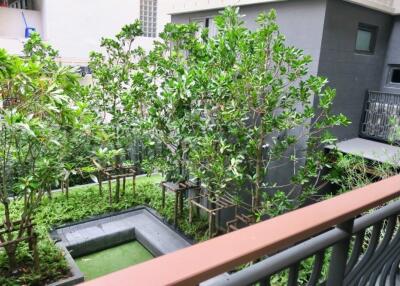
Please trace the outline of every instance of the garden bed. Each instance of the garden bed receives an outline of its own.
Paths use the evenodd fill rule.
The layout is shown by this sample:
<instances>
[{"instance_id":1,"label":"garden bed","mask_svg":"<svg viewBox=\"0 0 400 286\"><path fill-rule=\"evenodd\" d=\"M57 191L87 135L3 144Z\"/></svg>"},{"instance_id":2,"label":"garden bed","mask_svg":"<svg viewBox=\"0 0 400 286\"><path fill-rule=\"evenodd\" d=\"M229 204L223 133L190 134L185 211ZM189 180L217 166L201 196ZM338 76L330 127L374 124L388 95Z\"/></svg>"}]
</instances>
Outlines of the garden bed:
<instances>
[{"instance_id":1,"label":"garden bed","mask_svg":"<svg viewBox=\"0 0 400 286\"><path fill-rule=\"evenodd\" d=\"M137 178L137 187L135 195L131 194L128 189L125 195L121 197L121 200L110 208L107 196L99 196L97 186L93 185L71 188L70 195L68 201L62 193L55 193L52 199L44 198L34 218L41 239L39 243L39 253L41 261L40 271L33 274L30 256L26 245L22 244L18 252L18 263L20 269L18 275L10 276L7 273L7 261L4 253L0 250L0 285L45 285L71 276L67 262L62 254L49 237L48 233L53 226L59 226L68 223L76 222L97 216L129 209L141 205L146 205L158 211L165 220L172 222L173 218L174 198L168 195L166 199L166 206L163 210L161 207L161 198L162 194L159 185L162 179L158 174L150 177ZM181 220L178 230L197 241L206 239L207 222L198 220L191 224L185 220ZM12 212L13 217L18 217L23 206L21 201L16 200ZM188 208L183 209L188 214Z\"/></svg>"},{"instance_id":2,"label":"garden bed","mask_svg":"<svg viewBox=\"0 0 400 286\"><path fill-rule=\"evenodd\" d=\"M80 222L68 224L55 229L52 233L52 237L63 252L67 251L66 256L70 255L74 260L79 262L77 267L74 261L70 261L70 266L72 270L79 268L81 271L71 271L75 277L72 281L81 282L83 277L80 272L84 274L86 280L92 278L97 275L104 274L138 263L142 262L141 256L137 257L134 251L126 245L135 242L140 243L135 245L139 252L143 254L147 261L149 255L145 255L147 250L151 257L154 257L166 254L191 245L190 241L172 228L153 210L144 206L140 206L135 208L115 213L98 216ZM101 258L108 255L112 258L117 258L116 253L120 253L118 246L122 248L127 248L127 253L131 253L123 261L112 263ZM67 285L71 285L71 279L67 279ZM97 271L94 265L101 265ZM64 285L62 282L55 285ZM80 265L84 266L81 270Z\"/></svg>"}]
</instances>

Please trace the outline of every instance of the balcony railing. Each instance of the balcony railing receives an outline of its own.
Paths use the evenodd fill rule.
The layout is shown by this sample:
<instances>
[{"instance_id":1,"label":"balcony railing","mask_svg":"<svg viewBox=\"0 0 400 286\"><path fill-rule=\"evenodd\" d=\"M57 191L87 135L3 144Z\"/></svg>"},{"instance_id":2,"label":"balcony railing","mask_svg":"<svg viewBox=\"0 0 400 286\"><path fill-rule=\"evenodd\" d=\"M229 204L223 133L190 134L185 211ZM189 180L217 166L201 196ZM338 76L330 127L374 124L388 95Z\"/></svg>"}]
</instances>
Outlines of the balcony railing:
<instances>
[{"instance_id":1,"label":"balcony railing","mask_svg":"<svg viewBox=\"0 0 400 286\"><path fill-rule=\"evenodd\" d=\"M206 281L207 285L277 285L270 281L271 274L288 273L285 280L287 285L318 285L322 283L328 286L353 285L396 285L400 259L400 225L398 217L400 213L400 201L393 200L400 195L400 174L367 186L271 219L152 260L85 283L85 286L128 285L197 285L216 276L212 281ZM301 278L308 280L299 282L299 276L303 270L302 263L307 258L312 259L311 270ZM250 266L236 272L231 271L249 262L255 262Z\"/></svg>"},{"instance_id":2,"label":"balcony railing","mask_svg":"<svg viewBox=\"0 0 400 286\"><path fill-rule=\"evenodd\" d=\"M8 6L9 8L24 9L33 9L33 1L31 0L17 0L11 1L9 0L8 2Z\"/></svg>"}]
</instances>

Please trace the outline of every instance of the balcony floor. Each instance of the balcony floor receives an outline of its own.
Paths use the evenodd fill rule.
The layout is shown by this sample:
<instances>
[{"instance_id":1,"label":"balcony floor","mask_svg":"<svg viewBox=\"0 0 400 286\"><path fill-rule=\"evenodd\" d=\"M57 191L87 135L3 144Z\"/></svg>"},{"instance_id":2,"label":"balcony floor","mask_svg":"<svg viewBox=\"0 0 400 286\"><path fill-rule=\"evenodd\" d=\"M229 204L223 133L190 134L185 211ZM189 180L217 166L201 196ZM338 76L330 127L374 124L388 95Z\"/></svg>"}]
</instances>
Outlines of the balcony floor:
<instances>
[{"instance_id":1,"label":"balcony floor","mask_svg":"<svg viewBox=\"0 0 400 286\"><path fill-rule=\"evenodd\" d=\"M342 152L348 154L360 156L364 158L369 160L387 163L392 163L400 166L400 147L394 146L387 144L371 140L360 138L354 138L348 140L342 141L337 144L337 149ZM327 149L332 149L334 146L328 146Z\"/></svg>"}]
</instances>

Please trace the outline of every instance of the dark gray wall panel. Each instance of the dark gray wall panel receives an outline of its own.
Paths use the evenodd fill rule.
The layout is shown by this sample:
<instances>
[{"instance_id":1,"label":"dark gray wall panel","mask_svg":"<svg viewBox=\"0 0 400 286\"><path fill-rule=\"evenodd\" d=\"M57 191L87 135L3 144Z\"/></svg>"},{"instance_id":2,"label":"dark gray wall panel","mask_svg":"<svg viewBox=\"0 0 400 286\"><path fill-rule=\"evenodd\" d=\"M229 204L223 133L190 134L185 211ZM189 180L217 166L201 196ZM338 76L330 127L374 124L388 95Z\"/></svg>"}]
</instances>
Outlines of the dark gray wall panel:
<instances>
[{"instance_id":1,"label":"dark gray wall panel","mask_svg":"<svg viewBox=\"0 0 400 286\"><path fill-rule=\"evenodd\" d=\"M387 51L385 63L382 78L382 87L383 91L387 92L400 93L400 85L395 85L388 83L389 69L390 65L400 65L400 16L397 16L394 20L393 27L388 46L388 51Z\"/></svg>"},{"instance_id":2,"label":"dark gray wall panel","mask_svg":"<svg viewBox=\"0 0 400 286\"><path fill-rule=\"evenodd\" d=\"M290 0L288 1L241 6L240 13L245 15L244 19L246 26L254 30L257 26L255 19L261 12L270 10L272 8L277 11L277 21L280 27L281 32L286 36L287 43L298 48L304 49L305 53L313 56L313 62L310 67L310 72L317 75L319 57L322 38L324 20L325 14L326 0ZM187 23L192 19L204 17L210 17L218 14L218 10L212 10L210 11L198 12L176 15L172 15L172 22L179 23Z\"/></svg>"},{"instance_id":3,"label":"dark gray wall panel","mask_svg":"<svg viewBox=\"0 0 400 286\"><path fill-rule=\"evenodd\" d=\"M339 0L328 0L322 45L320 58L319 75L326 76L329 80L329 85L337 90L337 96L334 103L333 111L336 113L340 112L346 115L352 122L351 126L335 128L333 133L340 139L344 139L358 136L359 128L363 105L367 89L371 89L376 90L380 88L383 66L392 24L392 17L386 14ZM359 23L363 23L378 26L377 40L376 42L375 53L371 55L359 54L354 51L357 31Z\"/></svg>"}]
</instances>

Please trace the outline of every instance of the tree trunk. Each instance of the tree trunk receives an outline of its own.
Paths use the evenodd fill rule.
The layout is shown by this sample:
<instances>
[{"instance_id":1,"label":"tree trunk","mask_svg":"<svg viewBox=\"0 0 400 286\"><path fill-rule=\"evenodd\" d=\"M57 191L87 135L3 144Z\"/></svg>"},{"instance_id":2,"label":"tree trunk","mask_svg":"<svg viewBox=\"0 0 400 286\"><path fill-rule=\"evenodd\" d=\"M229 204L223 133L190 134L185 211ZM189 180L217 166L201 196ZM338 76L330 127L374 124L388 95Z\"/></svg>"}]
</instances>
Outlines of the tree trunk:
<instances>
[{"instance_id":1,"label":"tree trunk","mask_svg":"<svg viewBox=\"0 0 400 286\"><path fill-rule=\"evenodd\" d=\"M136 183L136 176L137 175L133 174L132 179L132 191L133 195L135 195Z\"/></svg>"},{"instance_id":2,"label":"tree trunk","mask_svg":"<svg viewBox=\"0 0 400 286\"><path fill-rule=\"evenodd\" d=\"M65 188L65 192L67 200L69 199L69 179L66 180Z\"/></svg>"},{"instance_id":3,"label":"tree trunk","mask_svg":"<svg viewBox=\"0 0 400 286\"><path fill-rule=\"evenodd\" d=\"M14 273L17 269L17 265L16 250L16 244L12 244L10 245L5 247L5 252L6 252L9 264L9 272L10 274Z\"/></svg>"},{"instance_id":4,"label":"tree trunk","mask_svg":"<svg viewBox=\"0 0 400 286\"><path fill-rule=\"evenodd\" d=\"M253 207L253 211L260 207L261 203L261 187L263 179L262 173L263 159L263 153L264 137L264 133L262 129L262 126L260 126L261 130L259 136L259 142L257 147L256 160L256 173L255 190L252 207Z\"/></svg>"},{"instance_id":5,"label":"tree trunk","mask_svg":"<svg viewBox=\"0 0 400 286\"><path fill-rule=\"evenodd\" d=\"M51 186L45 186L47 194L49 199L53 199L52 198Z\"/></svg>"},{"instance_id":6,"label":"tree trunk","mask_svg":"<svg viewBox=\"0 0 400 286\"><path fill-rule=\"evenodd\" d=\"M10 211L8 198L7 197L3 203L4 207L5 222L4 222L6 227L9 228L11 227L11 222ZM26 201L25 199L24 202Z\"/></svg>"},{"instance_id":7,"label":"tree trunk","mask_svg":"<svg viewBox=\"0 0 400 286\"><path fill-rule=\"evenodd\" d=\"M214 233L214 229L216 228L216 219L215 219L213 214L211 213L209 213L209 238L212 238ZM212 210L216 208L216 205L215 200L217 200L217 197L215 192L215 188L211 187L210 189L209 200L210 205L209 208L210 209Z\"/></svg>"},{"instance_id":8,"label":"tree trunk","mask_svg":"<svg viewBox=\"0 0 400 286\"><path fill-rule=\"evenodd\" d=\"M255 210L259 207L260 203L260 185L261 181L260 177L261 169L261 162L260 164L261 158L260 152L261 151L257 150L256 167L256 175L255 190L253 200L253 205L252 203L253 210Z\"/></svg>"},{"instance_id":9,"label":"tree trunk","mask_svg":"<svg viewBox=\"0 0 400 286\"><path fill-rule=\"evenodd\" d=\"M33 231L32 236L33 234L32 241L32 250L31 248L33 258L34 270L36 272L38 272L40 269L39 255L37 241L37 235L35 231Z\"/></svg>"}]
</instances>

